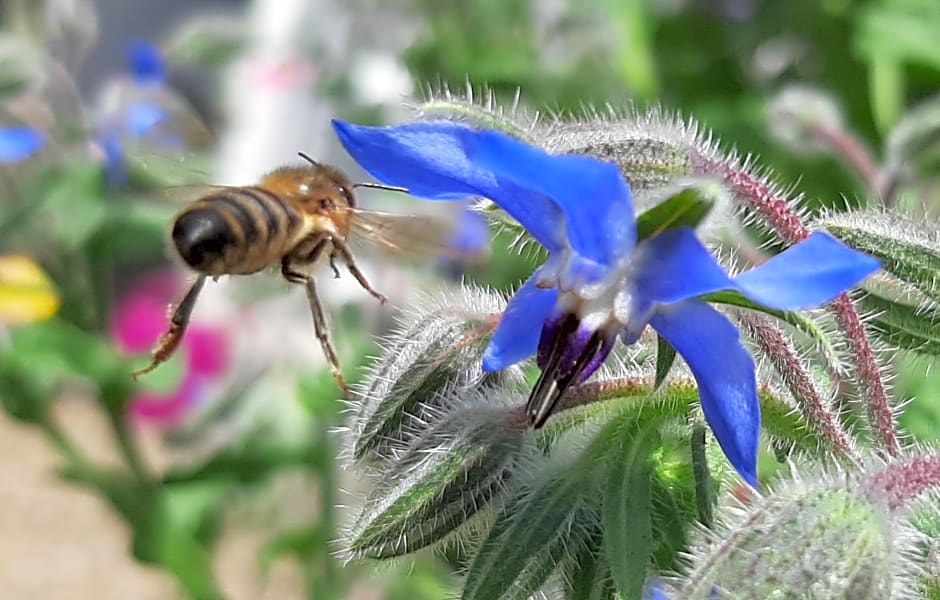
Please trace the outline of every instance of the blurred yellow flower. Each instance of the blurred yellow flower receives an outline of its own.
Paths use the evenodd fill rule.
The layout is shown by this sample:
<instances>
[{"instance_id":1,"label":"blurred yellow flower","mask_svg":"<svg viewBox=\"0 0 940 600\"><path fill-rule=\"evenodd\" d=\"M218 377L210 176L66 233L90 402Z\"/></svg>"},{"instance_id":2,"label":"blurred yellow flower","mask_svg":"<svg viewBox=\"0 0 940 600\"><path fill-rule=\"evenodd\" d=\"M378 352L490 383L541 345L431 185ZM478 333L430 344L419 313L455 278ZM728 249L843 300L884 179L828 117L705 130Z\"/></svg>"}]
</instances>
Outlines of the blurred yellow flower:
<instances>
[{"instance_id":1,"label":"blurred yellow flower","mask_svg":"<svg viewBox=\"0 0 940 600\"><path fill-rule=\"evenodd\" d=\"M52 282L44 271L31 258L21 255L0 255L0 324L13 325L23 325L50 318L56 313L60 305L60 299Z\"/></svg>"}]
</instances>

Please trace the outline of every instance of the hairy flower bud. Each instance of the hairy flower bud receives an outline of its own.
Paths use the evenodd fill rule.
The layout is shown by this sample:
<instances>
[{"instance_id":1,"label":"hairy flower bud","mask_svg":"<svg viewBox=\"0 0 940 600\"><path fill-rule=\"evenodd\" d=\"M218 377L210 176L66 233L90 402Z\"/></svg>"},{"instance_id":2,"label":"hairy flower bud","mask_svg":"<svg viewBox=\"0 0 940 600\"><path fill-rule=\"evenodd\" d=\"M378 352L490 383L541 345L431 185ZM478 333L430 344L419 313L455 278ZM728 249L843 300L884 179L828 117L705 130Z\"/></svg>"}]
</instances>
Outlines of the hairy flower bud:
<instances>
[{"instance_id":1,"label":"hairy flower bud","mask_svg":"<svg viewBox=\"0 0 940 600\"><path fill-rule=\"evenodd\" d=\"M405 454L387 468L364 502L363 508L350 533L349 551L357 557L386 558L407 554L439 541L464 525L503 491L521 457L527 424L518 411L502 409L475 409L467 408L450 414L432 429L415 440Z\"/></svg>"},{"instance_id":2,"label":"hairy flower bud","mask_svg":"<svg viewBox=\"0 0 940 600\"><path fill-rule=\"evenodd\" d=\"M846 244L879 258L885 270L901 280L913 286L933 302L940 303L940 237L935 229L898 214L871 211L832 214L821 220L820 225Z\"/></svg>"},{"instance_id":3,"label":"hairy flower bud","mask_svg":"<svg viewBox=\"0 0 940 600\"><path fill-rule=\"evenodd\" d=\"M795 85L784 88L772 99L767 109L767 120L771 133L780 141L795 151L807 151L822 152L827 151L831 148L821 137L825 132L842 130L843 126L841 111L833 98L822 90L803 85Z\"/></svg>"},{"instance_id":4,"label":"hairy flower bud","mask_svg":"<svg viewBox=\"0 0 940 600\"><path fill-rule=\"evenodd\" d=\"M353 458L357 461L368 459L386 459L401 448L441 412L434 408L439 399L448 394L456 395L485 386L500 384L519 376L516 368L494 373L484 373L482 369L482 354L503 307L503 299L476 289L464 288L458 297L441 299L426 304L404 319L402 326L385 342L385 351L376 362L358 393L359 401L353 408L355 414L351 425Z\"/></svg>"},{"instance_id":5,"label":"hairy flower bud","mask_svg":"<svg viewBox=\"0 0 940 600\"><path fill-rule=\"evenodd\" d=\"M535 140L547 150L557 153L582 154L617 163L635 195L668 184L675 178L696 175L692 159L692 150L699 141L696 125L664 116L660 111L653 111L641 116L635 114L625 118L621 115L602 116L598 115L582 121L557 122L539 131Z\"/></svg>"},{"instance_id":6,"label":"hairy flower bud","mask_svg":"<svg viewBox=\"0 0 940 600\"><path fill-rule=\"evenodd\" d=\"M732 597L765 598L795 597L873 599L889 598L899 587L895 576L897 550L892 519L883 504L871 501L861 489L826 483L793 483L778 493L755 500L726 531L708 533L708 542L694 553L692 561L693 571L686 579L676 597L695 599Z\"/></svg>"}]
</instances>

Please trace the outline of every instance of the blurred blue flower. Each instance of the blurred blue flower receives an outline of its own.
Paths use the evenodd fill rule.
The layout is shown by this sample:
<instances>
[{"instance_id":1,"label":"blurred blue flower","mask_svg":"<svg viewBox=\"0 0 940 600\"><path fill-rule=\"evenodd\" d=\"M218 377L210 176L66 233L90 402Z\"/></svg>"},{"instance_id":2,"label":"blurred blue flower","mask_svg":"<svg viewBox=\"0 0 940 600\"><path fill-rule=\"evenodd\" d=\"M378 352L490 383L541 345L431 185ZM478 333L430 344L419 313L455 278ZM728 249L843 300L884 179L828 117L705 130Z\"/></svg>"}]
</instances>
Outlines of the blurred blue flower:
<instances>
[{"instance_id":1,"label":"blurred blue flower","mask_svg":"<svg viewBox=\"0 0 940 600\"><path fill-rule=\"evenodd\" d=\"M468 206L461 208L456 230L450 241L450 247L457 251L462 255L475 256L485 253L490 241L490 234L485 217Z\"/></svg>"},{"instance_id":2,"label":"blurred blue flower","mask_svg":"<svg viewBox=\"0 0 940 600\"><path fill-rule=\"evenodd\" d=\"M552 155L497 132L476 130L455 122L427 122L380 128L333 122L339 137L352 158L385 184L408 187L412 194L432 199L452 199L473 196L488 197L519 222L549 251L549 258L512 297L484 355L484 370L497 371L535 354L542 373L529 398L527 411L535 427L542 425L565 390L589 377L608 356L618 336L627 344L635 343L649 324L684 357L697 381L703 412L726 456L746 481L755 486L760 420L754 363L734 324L698 296L721 290L735 290L757 302L776 309L803 309L827 302L880 268L877 260L845 246L821 231L755 268L731 279L689 227L672 229L637 243L634 213L629 189L617 166L584 156Z\"/></svg>"},{"instance_id":3,"label":"blurred blue flower","mask_svg":"<svg viewBox=\"0 0 940 600\"><path fill-rule=\"evenodd\" d=\"M37 129L26 126L8 126L0 128L0 163L12 163L26 159L38 152L44 145L47 137Z\"/></svg>"},{"instance_id":4,"label":"blurred blue flower","mask_svg":"<svg viewBox=\"0 0 940 600\"><path fill-rule=\"evenodd\" d=\"M144 40L138 40L131 43L127 53L127 67L130 74L137 83L144 84L164 84L166 79L166 67L163 55L157 46Z\"/></svg>"},{"instance_id":5,"label":"blurred blue flower","mask_svg":"<svg viewBox=\"0 0 940 600\"><path fill-rule=\"evenodd\" d=\"M146 41L135 41L129 46L126 59L128 80L120 82L113 89L99 122L98 131L98 140L103 152L106 177L113 185L123 185L127 179L126 159L128 146L146 141L149 145L171 150L182 150L183 141L171 125L173 111L166 88L166 67L164 59L158 47Z\"/></svg>"},{"instance_id":6,"label":"blurred blue flower","mask_svg":"<svg viewBox=\"0 0 940 600\"><path fill-rule=\"evenodd\" d=\"M665 592L662 582L658 580L653 580L648 582L644 588L642 595L642 600L668 600L668 597Z\"/></svg>"}]
</instances>

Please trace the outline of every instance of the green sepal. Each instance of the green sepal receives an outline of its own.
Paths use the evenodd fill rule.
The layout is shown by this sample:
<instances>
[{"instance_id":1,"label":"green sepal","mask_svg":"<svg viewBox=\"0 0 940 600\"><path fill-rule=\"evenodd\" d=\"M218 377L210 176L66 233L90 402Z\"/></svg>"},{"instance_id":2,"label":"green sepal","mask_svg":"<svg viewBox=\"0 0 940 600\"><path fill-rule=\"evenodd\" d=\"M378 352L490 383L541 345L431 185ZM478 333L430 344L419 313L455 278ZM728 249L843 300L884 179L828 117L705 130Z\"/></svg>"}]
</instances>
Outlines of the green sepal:
<instances>
[{"instance_id":1,"label":"green sepal","mask_svg":"<svg viewBox=\"0 0 940 600\"><path fill-rule=\"evenodd\" d=\"M658 390L665 380L675 362L677 351L666 339L657 334L656 362L655 369L654 390Z\"/></svg>"},{"instance_id":2,"label":"green sepal","mask_svg":"<svg viewBox=\"0 0 940 600\"><path fill-rule=\"evenodd\" d=\"M927 309L922 309L874 295L869 295L860 300L863 308L879 314L868 322L876 335L888 343L919 354L940 356L940 311Z\"/></svg>"},{"instance_id":3,"label":"green sepal","mask_svg":"<svg viewBox=\"0 0 940 600\"><path fill-rule=\"evenodd\" d=\"M695 228L707 217L722 189L719 183L703 181L688 184L659 203L637 216L636 221L636 231L637 243L671 229L686 227Z\"/></svg>"},{"instance_id":4,"label":"green sepal","mask_svg":"<svg viewBox=\"0 0 940 600\"><path fill-rule=\"evenodd\" d=\"M354 435L353 456L356 461L385 459L394 445L405 445L412 435L414 417L420 416L422 410L436 402L444 390L470 385L481 385L500 380L506 376L506 372L483 374L480 365L483 351L488 340L485 317L476 318L471 315L453 315L440 311L415 324L401 334L398 344L406 347L403 351L389 353L375 366L373 374L367 378L367 386L361 395L364 399L352 428Z\"/></svg>"},{"instance_id":5,"label":"green sepal","mask_svg":"<svg viewBox=\"0 0 940 600\"><path fill-rule=\"evenodd\" d=\"M940 302L940 243L937 239L935 231L898 214L877 213L850 213L825 219L821 224L831 233L847 245L882 260L882 269L913 286L933 301Z\"/></svg>"}]
</instances>

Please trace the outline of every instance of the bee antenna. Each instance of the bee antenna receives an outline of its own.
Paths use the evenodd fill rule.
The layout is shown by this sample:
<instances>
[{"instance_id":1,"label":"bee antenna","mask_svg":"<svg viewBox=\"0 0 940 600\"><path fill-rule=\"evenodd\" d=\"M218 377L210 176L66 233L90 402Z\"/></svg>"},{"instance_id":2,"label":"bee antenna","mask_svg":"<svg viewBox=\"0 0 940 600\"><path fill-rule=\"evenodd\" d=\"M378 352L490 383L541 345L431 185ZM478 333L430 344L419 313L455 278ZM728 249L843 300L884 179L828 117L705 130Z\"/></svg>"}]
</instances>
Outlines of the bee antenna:
<instances>
[{"instance_id":1,"label":"bee antenna","mask_svg":"<svg viewBox=\"0 0 940 600\"><path fill-rule=\"evenodd\" d=\"M320 163L313 159L307 154L303 152L298 152L298 155L310 163L314 166L320 166Z\"/></svg>"},{"instance_id":2,"label":"bee antenna","mask_svg":"<svg viewBox=\"0 0 940 600\"><path fill-rule=\"evenodd\" d=\"M352 184L355 189L360 187L378 189L400 192L405 193L409 193L408 188L396 186L392 186L381 184L364 182Z\"/></svg>"}]
</instances>

